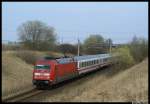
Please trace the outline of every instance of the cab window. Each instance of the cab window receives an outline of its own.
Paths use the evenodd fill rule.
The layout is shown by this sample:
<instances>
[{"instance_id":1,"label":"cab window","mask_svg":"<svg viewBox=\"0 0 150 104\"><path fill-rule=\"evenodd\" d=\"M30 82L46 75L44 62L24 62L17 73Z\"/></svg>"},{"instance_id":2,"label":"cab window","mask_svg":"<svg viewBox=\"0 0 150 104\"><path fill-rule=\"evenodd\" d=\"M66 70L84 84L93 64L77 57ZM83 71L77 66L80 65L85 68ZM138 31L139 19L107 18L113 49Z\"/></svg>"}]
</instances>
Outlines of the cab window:
<instances>
[{"instance_id":1,"label":"cab window","mask_svg":"<svg viewBox=\"0 0 150 104\"><path fill-rule=\"evenodd\" d=\"M50 65L36 65L35 68L37 70L42 70L43 69L50 70Z\"/></svg>"}]
</instances>

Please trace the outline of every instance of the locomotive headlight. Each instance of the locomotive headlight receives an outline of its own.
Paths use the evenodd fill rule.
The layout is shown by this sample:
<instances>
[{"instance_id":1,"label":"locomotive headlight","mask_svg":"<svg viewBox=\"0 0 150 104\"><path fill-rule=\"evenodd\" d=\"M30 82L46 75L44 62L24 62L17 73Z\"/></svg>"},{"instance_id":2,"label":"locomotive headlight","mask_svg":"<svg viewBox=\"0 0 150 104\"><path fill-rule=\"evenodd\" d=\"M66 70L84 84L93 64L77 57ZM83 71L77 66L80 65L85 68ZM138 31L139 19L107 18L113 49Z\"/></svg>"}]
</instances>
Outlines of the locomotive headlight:
<instances>
[{"instance_id":1,"label":"locomotive headlight","mask_svg":"<svg viewBox=\"0 0 150 104\"><path fill-rule=\"evenodd\" d=\"M51 74L47 73L34 73L35 76L41 76L41 75L45 76L49 76Z\"/></svg>"},{"instance_id":2,"label":"locomotive headlight","mask_svg":"<svg viewBox=\"0 0 150 104\"><path fill-rule=\"evenodd\" d=\"M41 73L34 73L34 75L41 75Z\"/></svg>"},{"instance_id":3,"label":"locomotive headlight","mask_svg":"<svg viewBox=\"0 0 150 104\"><path fill-rule=\"evenodd\" d=\"M49 76L51 74L47 73L42 74L45 76Z\"/></svg>"}]
</instances>

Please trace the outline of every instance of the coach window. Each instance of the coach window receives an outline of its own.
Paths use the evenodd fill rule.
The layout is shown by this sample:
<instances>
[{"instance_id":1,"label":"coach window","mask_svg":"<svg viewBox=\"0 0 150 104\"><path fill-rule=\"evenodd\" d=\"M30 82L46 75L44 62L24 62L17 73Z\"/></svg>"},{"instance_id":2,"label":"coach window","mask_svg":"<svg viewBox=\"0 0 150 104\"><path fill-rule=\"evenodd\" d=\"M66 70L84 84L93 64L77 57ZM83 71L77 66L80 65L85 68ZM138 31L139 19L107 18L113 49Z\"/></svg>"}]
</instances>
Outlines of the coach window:
<instances>
[{"instance_id":1,"label":"coach window","mask_svg":"<svg viewBox=\"0 0 150 104\"><path fill-rule=\"evenodd\" d=\"M83 62L83 68L85 66L85 62Z\"/></svg>"},{"instance_id":2,"label":"coach window","mask_svg":"<svg viewBox=\"0 0 150 104\"><path fill-rule=\"evenodd\" d=\"M88 67L90 65L90 61L88 61Z\"/></svg>"},{"instance_id":3,"label":"coach window","mask_svg":"<svg viewBox=\"0 0 150 104\"><path fill-rule=\"evenodd\" d=\"M103 62L105 62L105 58L104 57Z\"/></svg>"},{"instance_id":4,"label":"coach window","mask_svg":"<svg viewBox=\"0 0 150 104\"><path fill-rule=\"evenodd\" d=\"M105 63L107 61L106 57L105 59Z\"/></svg>"},{"instance_id":5,"label":"coach window","mask_svg":"<svg viewBox=\"0 0 150 104\"><path fill-rule=\"evenodd\" d=\"M86 67L86 62L84 62L84 67Z\"/></svg>"},{"instance_id":6,"label":"coach window","mask_svg":"<svg viewBox=\"0 0 150 104\"><path fill-rule=\"evenodd\" d=\"M107 58L105 60L107 63Z\"/></svg>"},{"instance_id":7,"label":"coach window","mask_svg":"<svg viewBox=\"0 0 150 104\"><path fill-rule=\"evenodd\" d=\"M83 66L83 61L81 66L82 68Z\"/></svg>"},{"instance_id":8,"label":"coach window","mask_svg":"<svg viewBox=\"0 0 150 104\"><path fill-rule=\"evenodd\" d=\"M79 62L79 67L81 67L81 62Z\"/></svg>"},{"instance_id":9,"label":"coach window","mask_svg":"<svg viewBox=\"0 0 150 104\"><path fill-rule=\"evenodd\" d=\"M83 67L85 67L85 62L83 62Z\"/></svg>"},{"instance_id":10,"label":"coach window","mask_svg":"<svg viewBox=\"0 0 150 104\"><path fill-rule=\"evenodd\" d=\"M100 60L98 58L98 63L100 63Z\"/></svg>"},{"instance_id":11,"label":"coach window","mask_svg":"<svg viewBox=\"0 0 150 104\"><path fill-rule=\"evenodd\" d=\"M88 60L86 63L86 66L88 66Z\"/></svg>"}]
</instances>

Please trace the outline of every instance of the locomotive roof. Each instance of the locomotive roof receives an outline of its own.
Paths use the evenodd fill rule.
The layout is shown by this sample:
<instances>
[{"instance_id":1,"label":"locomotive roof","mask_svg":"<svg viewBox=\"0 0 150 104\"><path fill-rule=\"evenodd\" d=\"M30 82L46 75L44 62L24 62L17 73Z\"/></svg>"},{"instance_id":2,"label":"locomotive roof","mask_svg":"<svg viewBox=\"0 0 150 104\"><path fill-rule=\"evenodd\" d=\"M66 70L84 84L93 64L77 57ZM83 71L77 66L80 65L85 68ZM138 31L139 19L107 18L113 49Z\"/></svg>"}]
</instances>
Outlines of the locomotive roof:
<instances>
[{"instance_id":1,"label":"locomotive roof","mask_svg":"<svg viewBox=\"0 0 150 104\"><path fill-rule=\"evenodd\" d=\"M110 54L98 54L96 55L89 55L81 56L77 56L70 58L64 58L56 59L57 62L63 64L64 63L68 63L72 61L79 61L88 59L101 58L111 57Z\"/></svg>"},{"instance_id":2,"label":"locomotive roof","mask_svg":"<svg viewBox=\"0 0 150 104\"><path fill-rule=\"evenodd\" d=\"M61 59L56 59L57 62L63 64L64 63L68 63L74 60L72 59L74 58L59 58Z\"/></svg>"}]
</instances>

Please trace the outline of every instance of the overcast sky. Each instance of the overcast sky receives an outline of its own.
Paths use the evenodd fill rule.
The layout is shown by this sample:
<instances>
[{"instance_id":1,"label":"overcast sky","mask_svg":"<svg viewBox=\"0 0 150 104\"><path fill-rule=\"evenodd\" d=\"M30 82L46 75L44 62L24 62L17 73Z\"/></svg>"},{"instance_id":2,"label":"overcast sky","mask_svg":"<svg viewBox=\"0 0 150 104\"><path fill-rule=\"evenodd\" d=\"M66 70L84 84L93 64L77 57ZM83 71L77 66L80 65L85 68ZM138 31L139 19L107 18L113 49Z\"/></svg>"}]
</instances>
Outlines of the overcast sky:
<instances>
[{"instance_id":1,"label":"overcast sky","mask_svg":"<svg viewBox=\"0 0 150 104\"><path fill-rule=\"evenodd\" d=\"M18 41L17 30L18 26L25 22L29 20L39 20L45 23L50 26L52 26L56 29L57 37L58 41L60 41L72 43L77 43L77 39L79 36L79 39L83 42L89 35L90 34L101 34L105 39L110 38L112 39L114 43L125 43L131 40L134 35L141 37L148 38L148 3L146 2L3 2L2 5L2 40Z\"/></svg>"}]
</instances>

